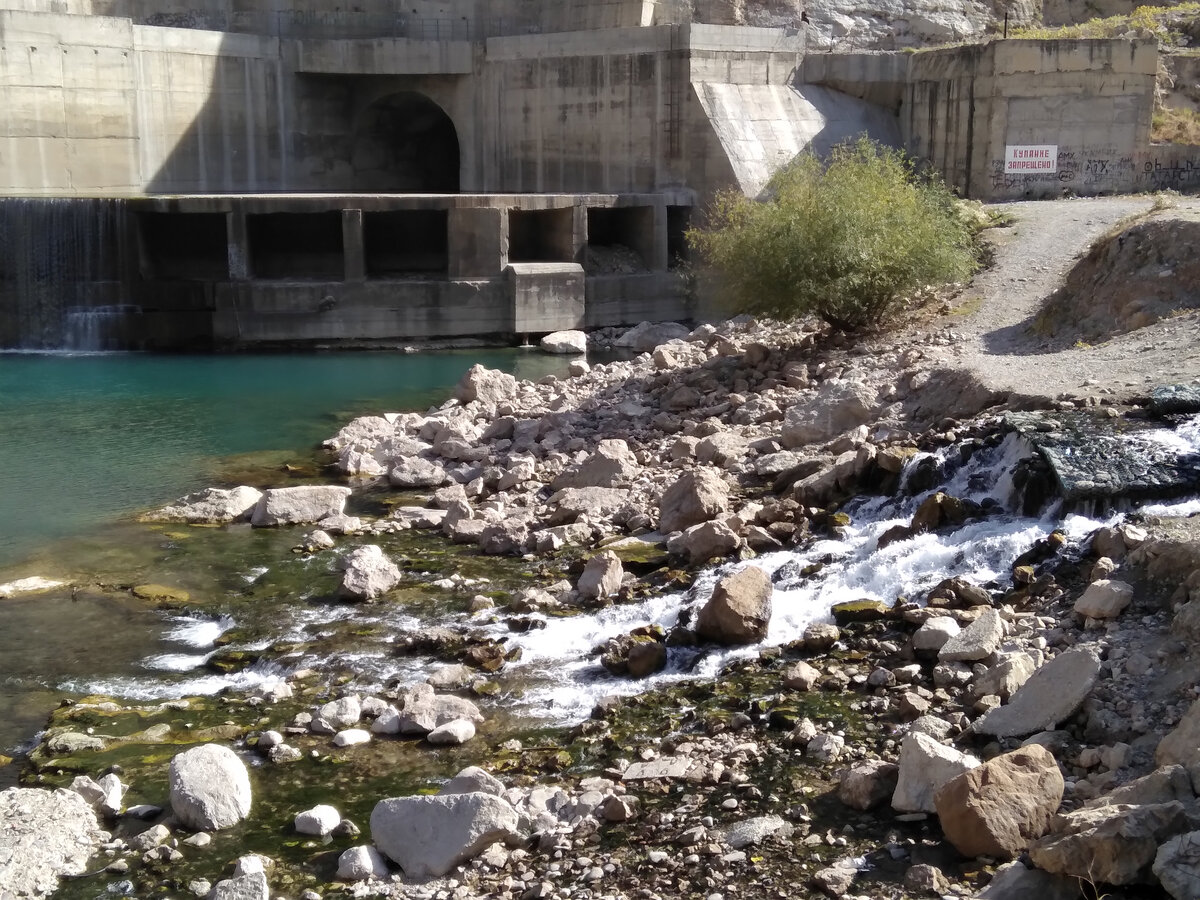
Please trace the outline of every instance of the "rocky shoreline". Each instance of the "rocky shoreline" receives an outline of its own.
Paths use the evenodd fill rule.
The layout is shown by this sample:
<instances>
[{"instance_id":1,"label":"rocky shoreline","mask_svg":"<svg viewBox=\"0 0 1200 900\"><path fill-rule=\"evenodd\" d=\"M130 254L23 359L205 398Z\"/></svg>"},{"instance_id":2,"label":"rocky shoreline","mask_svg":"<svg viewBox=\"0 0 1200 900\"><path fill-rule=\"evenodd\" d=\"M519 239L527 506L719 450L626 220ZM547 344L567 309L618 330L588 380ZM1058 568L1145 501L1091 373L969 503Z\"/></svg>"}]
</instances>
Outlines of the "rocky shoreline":
<instances>
[{"instance_id":1,"label":"rocky shoreline","mask_svg":"<svg viewBox=\"0 0 1200 900\"><path fill-rule=\"evenodd\" d=\"M963 371L930 365L955 334L935 331L920 342L858 346L814 326L735 320L714 327L642 326L619 338L641 356L530 384L476 366L439 410L355 419L326 444L350 485L206 491L150 515L149 520L306 527L297 550L337 559L340 602L380 604L410 576L376 541L419 528L486 555L523 557L543 573L538 585L497 598L486 584L467 585L466 610L397 649L450 662L430 667L431 684L399 685L365 696L311 670L226 702L176 740L169 784L130 786L158 796L159 810L123 806L128 765L105 773L88 766L89 754L119 746L165 746L167 732L140 712L119 741L110 734L132 707L103 698L81 700L58 713L32 758L42 782L69 784L97 810L80 831L103 853L87 865L129 895L158 886L210 897L385 895L429 898L911 896L1079 896L1081 883L1106 886L1110 896L1198 896L1200 877L1193 770L1200 773L1200 706L1194 714L1193 641L1200 636L1200 557L1188 520L1107 526L1079 541L1050 533L987 585L951 578L918 595L847 604L784 646L766 646L774 579L753 563L757 555L806 546L851 525L843 506L859 494L928 494L907 522L885 535L894 544L1003 512L935 489L939 460L969 461L1021 430L1003 415L1018 408L1050 416L1026 432L1056 435L1054 416L1089 415L1140 427L1157 413L1152 404L1118 404L1111 394L1072 397L996 396ZM499 711L490 697L519 660L481 621L520 629L694 584L690 614L668 631L646 623L596 649L607 671L636 679L660 671L676 648L754 647L713 681L686 682L599 705L589 720L539 746L510 738L485 747L475 733ZM235 835L252 809L246 760L258 784L397 742L418 738L447 765L478 759L433 795L376 793L380 781L343 784L320 804L292 809L292 834L252 842L281 849L242 857L233 873L212 861L239 857ZM1056 487L1053 457L1035 454L1020 474L1025 500L1035 509ZM347 500L386 479L395 500L382 515L346 515ZM178 700L153 715L200 718L203 704ZM225 750L191 776L178 773L197 751ZM47 793L27 788L0 797L33 808ZM694 574L707 565L741 559L711 584ZM1170 415L1192 414L1193 387L1179 390ZM1089 499L1122 497L1120 479ZM39 897L49 888L6 886L0 888Z\"/></svg>"}]
</instances>

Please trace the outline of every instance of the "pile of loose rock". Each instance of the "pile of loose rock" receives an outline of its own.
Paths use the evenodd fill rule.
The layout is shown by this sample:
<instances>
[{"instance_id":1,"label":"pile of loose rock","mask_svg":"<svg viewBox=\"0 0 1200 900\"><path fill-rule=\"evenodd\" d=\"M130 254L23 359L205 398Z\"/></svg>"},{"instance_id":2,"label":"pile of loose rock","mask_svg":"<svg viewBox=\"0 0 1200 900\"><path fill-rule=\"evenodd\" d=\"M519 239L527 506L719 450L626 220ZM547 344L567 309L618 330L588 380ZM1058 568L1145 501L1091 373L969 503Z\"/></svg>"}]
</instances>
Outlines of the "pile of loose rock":
<instances>
[{"instance_id":1,"label":"pile of loose rock","mask_svg":"<svg viewBox=\"0 0 1200 900\"><path fill-rule=\"evenodd\" d=\"M788 648L764 650L761 663L777 687L725 719L676 724L603 771L556 784L506 788L480 771L464 772L434 796L381 798L370 821L372 842L343 852L338 877L362 880L360 891L443 898L796 896L801 887L835 896L862 889L871 897L976 892L988 867L1004 862L980 897L1076 896L1080 879L1099 885L1157 884L1173 898L1200 896L1200 831L1196 831L1200 769L1200 705L1194 705L1193 642L1200 637L1200 557L1193 537L1158 540L1145 530L1123 525L1098 531L1080 558L1056 535L1019 560L1003 590L950 579L916 603L851 605ZM337 545L337 535L427 528L491 554L551 552L568 545L604 546L566 593L527 598L529 605L614 598L630 586L615 539L658 543L687 565L799 544L838 521L832 507L861 489L889 490L918 449L975 448L997 437L995 419L969 419L997 401L958 373L922 369L922 347L884 348L865 356L803 327L732 321L661 341L647 328L638 336L653 349L630 362L571 366L571 377L532 384L477 366L466 374L453 399L436 410L355 419L326 444L353 479L385 479L398 490L426 492L428 502L373 521L345 516L346 488L324 487L202 493L159 513L170 519L318 525L303 545L314 552ZM346 695L257 738L259 750L286 762L286 732L331 735L339 747L379 734L422 734L432 743L468 741L482 717L475 705L425 685L394 702ZM751 645L764 639L771 614L771 578L752 565L719 582L688 630L695 641ZM819 831L807 802L778 808L756 777L782 760L818 773L862 832ZM360 601L385 596L404 576L377 546L344 553L342 593ZM602 651L609 670L641 675L660 669L669 635L637 630ZM987 514L963 499L936 493L891 540L898 541ZM845 715L795 716L788 711L805 697L838 698ZM302 833L329 833L337 811L315 808L296 817ZM904 867L894 881L872 879L862 855ZM1055 400L1056 407L1097 405L1103 397ZM629 842L614 848L610 836L624 830Z\"/></svg>"}]
</instances>

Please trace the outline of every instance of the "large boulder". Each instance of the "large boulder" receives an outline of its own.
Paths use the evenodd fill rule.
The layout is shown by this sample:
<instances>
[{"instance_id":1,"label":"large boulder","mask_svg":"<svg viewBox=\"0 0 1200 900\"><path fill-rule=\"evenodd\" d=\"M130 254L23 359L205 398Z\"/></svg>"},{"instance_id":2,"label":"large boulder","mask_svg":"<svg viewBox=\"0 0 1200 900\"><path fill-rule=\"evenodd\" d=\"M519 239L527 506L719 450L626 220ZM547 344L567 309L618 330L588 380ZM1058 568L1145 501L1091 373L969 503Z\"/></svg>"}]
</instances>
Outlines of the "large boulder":
<instances>
[{"instance_id":1,"label":"large boulder","mask_svg":"<svg viewBox=\"0 0 1200 900\"><path fill-rule=\"evenodd\" d=\"M707 469L700 469L684 474L665 490L660 501L659 518L659 530L664 533L679 531L716 518L727 511L729 503L729 487L717 472Z\"/></svg>"},{"instance_id":2,"label":"large boulder","mask_svg":"<svg viewBox=\"0 0 1200 900\"><path fill-rule=\"evenodd\" d=\"M168 773L170 802L177 819L186 827L196 831L212 831L230 827L241 821L250 813L252 794L247 767L230 748L216 744L206 744L180 753L171 760Z\"/></svg>"},{"instance_id":3,"label":"large boulder","mask_svg":"<svg viewBox=\"0 0 1200 900\"><path fill-rule=\"evenodd\" d=\"M897 783L898 769L896 764L876 759L859 761L852 765L841 777L838 790L839 800L848 807L863 811L872 809L886 802L893 794Z\"/></svg>"},{"instance_id":4,"label":"large boulder","mask_svg":"<svg viewBox=\"0 0 1200 900\"><path fill-rule=\"evenodd\" d=\"M1172 838L1159 847L1152 865L1152 871L1168 894L1176 900L1194 900L1200 896L1200 831L1192 831Z\"/></svg>"},{"instance_id":5,"label":"large boulder","mask_svg":"<svg viewBox=\"0 0 1200 900\"><path fill-rule=\"evenodd\" d=\"M733 552L741 546L741 538L724 520L704 522L690 527L681 532L673 533L666 543L667 550L676 556L685 557L691 565L698 566L714 559L719 559Z\"/></svg>"},{"instance_id":6,"label":"large boulder","mask_svg":"<svg viewBox=\"0 0 1200 900\"><path fill-rule=\"evenodd\" d=\"M965 628L945 642L938 653L938 659L944 662L957 661L975 661L985 659L993 654L999 646L1004 636L1004 623L997 610L988 608Z\"/></svg>"},{"instance_id":7,"label":"large boulder","mask_svg":"<svg viewBox=\"0 0 1200 900\"><path fill-rule=\"evenodd\" d=\"M352 491L347 486L309 485L284 488L276 488L265 491L255 506L251 519L253 526L260 527L293 524L311 524L329 516L339 515L344 512L346 501Z\"/></svg>"},{"instance_id":8,"label":"large boulder","mask_svg":"<svg viewBox=\"0 0 1200 900\"><path fill-rule=\"evenodd\" d=\"M1035 744L999 756L950 780L935 795L935 807L945 836L965 857L987 856L1010 859L1023 851L1030 842L1046 833L1062 799L1065 784L1053 755L1043 747Z\"/></svg>"},{"instance_id":9,"label":"large boulder","mask_svg":"<svg viewBox=\"0 0 1200 900\"><path fill-rule=\"evenodd\" d=\"M389 873L386 861L374 847L365 845L348 848L338 857L337 877L342 880L357 881L372 879L386 879Z\"/></svg>"},{"instance_id":10,"label":"large boulder","mask_svg":"<svg viewBox=\"0 0 1200 900\"><path fill-rule=\"evenodd\" d=\"M587 338L585 332L578 330L567 330L550 333L544 336L539 343L540 349L545 352L560 355L578 355L585 354L587 349Z\"/></svg>"},{"instance_id":11,"label":"large boulder","mask_svg":"<svg viewBox=\"0 0 1200 900\"><path fill-rule=\"evenodd\" d=\"M567 488L554 492L548 500L548 523L553 526L574 523L580 518L585 515L594 520L610 517L629 503L632 494L628 490L612 488L588 487L590 488Z\"/></svg>"},{"instance_id":12,"label":"large boulder","mask_svg":"<svg viewBox=\"0 0 1200 900\"><path fill-rule=\"evenodd\" d=\"M208 488L189 494L169 505L144 515L143 519L147 521L175 521L197 523L218 523L231 522L249 517L262 497L262 492L250 486L240 486L230 489Z\"/></svg>"},{"instance_id":13,"label":"large boulder","mask_svg":"<svg viewBox=\"0 0 1200 900\"><path fill-rule=\"evenodd\" d=\"M581 596L591 599L613 596L620 588L624 573L623 566L619 557L611 551L605 551L589 559L577 584L576 588Z\"/></svg>"},{"instance_id":14,"label":"large boulder","mask_svg":"<svg viewBox=\"0 0 1200 900\"><path fill-rule=\"evenodd\" d=\"M1077 614L1094 619L1107 619L1116 617L1131 603L1133 596L1133 587L1125 582L1106 579L1100 579L1089 584L1083 594L1075 603L1074 610Z\"/></svg>"},{"instance_id":15,"label":"large boulder","mask_svg":"<svg viewBox=\"0 0 1200 900\"><path fill-rule=\"evenodd\" d=\"M617 347L632 349L639 353L652 351L659 346L670 341L684 339L691 333L686 326L672 322L654 323L642 322L622 334L614 343Z\"/></svg>"},{"instance_id":16,"label":"large boulder","mask_svg":"<svg viewBox=\"0 0 1200 900\"><path fill-rule=\"evenodd\" d=\"M454 397L464 404L477 401L487 404L496 404L514 398L517 393L517 380L509 374L487 368L477 363L466 372L454 390Z\"/></svg>"},{"instance_id":17,"label":"large boulder","mask_svg":"<svg viewBox=\"0 0 1200 900\"><path fill-rule=\"evenodd\" d=\"M1119 885L1134 883L1145 879L1162 842L1189 829L1184 804L1171 802L1163 804L1141 806L1115 805L1082 809L1056 818L1054 832L1033 843L1029 849L1029 855L1035 865L1051 873L1076 877L1092 882Z\"/></svg>"},{"instance_id":18,"label":"large boulder","mask_svg":"<svg viewBox=\"0 0 1200 900\"><path fill-rule=\"evenodd\" d=\"M1022 862L1012 862L999 867L985 889L976 896L975 900L1029 900L1034 897L1038 900L1079 900L1081 894L1077 880L1026 867Z\"/></svg>"},{"instance_id":19,"label":"large boulder","mask_svg":"<svg viewBox=\"0 0 1200 900\"><path fill-rule=\"evenodd\" d=\"M269 900L269 885L265 872L257 871L238 875L228 879L221 880L214 885L208 894L205 900Z\"/></svg>"},{"instance_id":20,"label":"large boulder","mask_svg":"<svg viewBox=\"0 0 1200 900\"><path fill-rule=\"evenodd\" d=\"M380 852L400 866L410 879L444 875L494 842L511 837L517 832L520 816L512 805L497 795L474 793L390 798L380 801L371 814L370 829L373 842Z\"/></svg>"},{"instance_id":21,"label":"large boulder","mask_svg":"<svg viewBox=\"0 0 1200 900\"><path fill-rule=\"evenodd\" d=\"M552 482L552 489L596 487L610 488L633 480L641 468L626 442L620 439L608 439L600 441L595 451L577 465L567 469Z\"/></svg>"},{"instance_id":22,"label":"large boulder","mask_svg":"<svg viewBox=\"0 0 1200 900\"><path fill-rule=\"evenodd\" d=\"M448 481L449 477L442 465L417 457L403 457L396 460L394 467L388 472L388 479L391 485L398 488L405 489L439 487Z\"/></svg>"},{"instance_id":23,"label":"large boulder","mask_svg":"<svg viewBox=\"0 0 1200 900\"><path fill-rule=\"evenodd\" d=\"M437 695L429 684L420 684L406 694L398 716L397 729L399 734L423 737L437 728L457 720L466 720L475 724L483 723L484 717L476 705L469 700L452 695Z\"/></svg>"},{"instance_id":24,"label":"large boulder","mask_svg":"<svg viewBox=\"0 0 1200 900\"><path fill-rule=\"evenodd\" d=\"M813 398L787 409L781 435L784 448L793 449L812 444L823 443L868 421L876 408L878 390L856 381L831 381L825 383Z\"/></svg>"},{"instance_id":25,"label":"large boulder","mask_svg":"<svg viewBox=\"0 0 1200 900\"><path fill-rule=\"evenodd\" d=\"M89 860L109 836L101 831L93 808L80 794L66 790L10 788L0 793L0 897L39 898L56 891L61 877L82 875L87 869Z\"/></svg>"},{"instance_id":26,"label":"large boulder","mask_svg":"<svg viewBox=\"0 0 1200 900\"><path fill-rule=\"evenodd\" d=\"M771 615L771 600L773 588L770 578L764 570L755 566L749 566L718 581L709 600L701 610L697 622L697 633L702 640L728 645L737 645L758 643L766 638Z\"/></svg>"},{"instance_id":27,"label":"large boulder","mask_svg":"<svg viewBox=\"0 0 1200 900\"><path fill-rule=\"evenodd\" d=\"M1036 671L1013 695L1008 704L991 710L985 717L974 722L974 729L980 733L997 737L1011 737L1024 736L1053 728L1056 724L1064 722L1079 709L1093 688L1100 670L1100 661L1095 652L1088 648L1075 648L1062 653Z\"/></svg>"},{"instance_id":28,"label":"large boulder","mask_svg":"<svg viewBox=\"0 0 1200 900\"><path fill-rule=\"evenodd\" d=\"M343 576L339 591L341 596L356 600L375 600L396 586L402 579L401 570L389 560L379 546L371 544L357 548L344 556L339 562L339 566L343 571Z\"/></svg>"},{"instance_id":29,"label":"large boulder","mask_svg":"<svg viewBox=\"0 0 1200 900\"><path fill-rule=\"evenodd\" d=\"M892 797L892 807L898 812L936 812L935 794L947 783L963 773L980 765L979 759L942 744L924 733L908 733L901 746L897 785Z\"/></svg>"},{"instance_id":30,"label":"large boulder","mask_svg":"<svg viewBox=\"0 0 1200 900\"><path fill-rule=\"evenodd\" d=\"M1188 771L1194 791L1200 783L1200 699L1192 704L1176 726L1158 745L1155 754L1155 760L1158 766L1181 765Z\"/></svg>"}]
</instances>

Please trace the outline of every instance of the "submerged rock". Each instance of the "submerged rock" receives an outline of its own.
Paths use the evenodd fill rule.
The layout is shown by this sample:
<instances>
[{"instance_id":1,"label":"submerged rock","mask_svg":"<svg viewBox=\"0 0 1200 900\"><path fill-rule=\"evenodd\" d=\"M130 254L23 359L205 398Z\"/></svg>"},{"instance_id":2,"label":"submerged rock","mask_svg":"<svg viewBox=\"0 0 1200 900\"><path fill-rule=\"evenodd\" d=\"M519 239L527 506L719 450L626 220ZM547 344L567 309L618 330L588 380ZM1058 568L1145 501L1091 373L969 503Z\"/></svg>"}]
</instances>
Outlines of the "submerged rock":
<instances>
[{"instance_id":1,"label":"submerged rock","mask_svg":"<svg viewBox=\"0 0 1200 900\"><path fill-rule=\"evenodd\" d=\"M169 505L143 515L142 521L171 521L195 523L224 523L249 518L262 496L262 492L249 486L240 486L230 489L208 488L189 494Z\"/></svg>"},{"instance_id":2,"label":"submerged rock","mask_svg":"<svg viewBox=\"0 0 1200 900\"><path fill-rule=\"evenodd\" d=\"M0 599L4 599L21 594L45 591L63 586L66 582L46 578L38 576L31 576L0 585Z\"/></svg>"}]
</instances>

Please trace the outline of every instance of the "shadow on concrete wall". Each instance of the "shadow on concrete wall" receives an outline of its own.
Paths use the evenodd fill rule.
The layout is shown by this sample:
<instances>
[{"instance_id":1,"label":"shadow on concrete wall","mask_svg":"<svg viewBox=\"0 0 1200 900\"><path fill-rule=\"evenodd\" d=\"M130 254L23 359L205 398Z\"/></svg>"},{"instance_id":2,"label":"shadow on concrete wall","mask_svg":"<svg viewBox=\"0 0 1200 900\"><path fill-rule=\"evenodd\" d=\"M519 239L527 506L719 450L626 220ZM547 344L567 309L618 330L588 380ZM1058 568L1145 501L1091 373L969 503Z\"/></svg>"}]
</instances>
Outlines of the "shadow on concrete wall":
<instances>
[{"instance_id":1,"label":"shadow on concrete wall","mask_svg":"<svg viewBox=\"0 0 1200 900\"><path fill-rule=\"evenodd\" d=\"M457 192L460 187L461 156L458 130L443 105L452 97L449 84L426 84L417 77L350 74L307 74L294 71L275 39L229 34L209 56L162 53L153 61L164 69L165 88L144 105L147 119L141 134L145 193L352 192ZM197 76L200 66L212 72L207 82Z\"/></svg>"}]
</instances>

